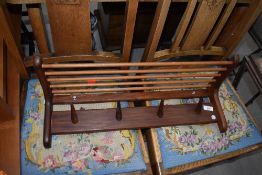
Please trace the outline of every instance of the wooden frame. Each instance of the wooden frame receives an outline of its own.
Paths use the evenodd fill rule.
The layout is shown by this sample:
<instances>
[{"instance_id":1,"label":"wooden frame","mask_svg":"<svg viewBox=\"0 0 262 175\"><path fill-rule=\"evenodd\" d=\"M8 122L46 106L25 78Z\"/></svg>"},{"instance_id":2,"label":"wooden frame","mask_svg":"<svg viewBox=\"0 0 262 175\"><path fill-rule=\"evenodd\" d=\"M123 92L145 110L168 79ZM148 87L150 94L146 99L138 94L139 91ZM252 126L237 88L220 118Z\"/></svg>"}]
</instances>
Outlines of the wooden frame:
<instances>
[{"instance_id":1,"label":"wooden frame","mask_svg":"<svg viewBox=\"0 0 262 175\"><path fill-rule=\"evenodd\" d=\"M47 148L51 146L51 134L59 134L113 130L139 128L146 128L172 125L210 123L217 122L221 132L226 131L226 123L218 97L218 88L233 67L233 61L209 61L187 62L162 62L130 63L70 63L70 61L66 63L51 63L52 57L46 58L34 56L34 67L44 91L45 103L44 144ZM202 110L202 99L199 105L163 106L163 102L158 109L155 107L141 107L121 109L120 105L115 109L80 111L74 109L74 104L85 103L115 102L126 101L162 99L161 100L176 98L201 98L209 96L211 104L214 108L214 113ZM53 104L71 104L71 112L52 112ZM214 114L218 117L215 120L210 117ZM69 60L74 61L74 55ZM137 70L132 68L138 67ZM47 64L45 60L49 60Z\"/></svg>"}]
</instances>

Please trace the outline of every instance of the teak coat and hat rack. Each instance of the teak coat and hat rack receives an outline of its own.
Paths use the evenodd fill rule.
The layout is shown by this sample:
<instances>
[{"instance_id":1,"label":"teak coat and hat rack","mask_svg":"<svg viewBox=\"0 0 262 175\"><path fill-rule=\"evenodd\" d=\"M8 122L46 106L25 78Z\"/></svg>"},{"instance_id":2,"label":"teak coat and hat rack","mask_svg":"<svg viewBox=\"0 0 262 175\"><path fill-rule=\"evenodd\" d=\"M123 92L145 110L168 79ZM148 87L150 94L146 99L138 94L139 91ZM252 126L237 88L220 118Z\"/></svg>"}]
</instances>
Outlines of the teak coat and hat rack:
<instances>
[{"instance_id":1,"label":"teak coat and hat rack","mask_svg":"<svg viewBox=\"0 0 262 175\"><path fill-rule=\"evenodd\" d=\"M62 134L139 128L147 128L173 125L194 124L217 123L221 132L225 132L227 128L227 123L219 100L218 89L233 67L233 61L219 60L215 59L207 61L170 61L166 59L182 56L195 55L224 57L226 53L225 48L216 46L214 44L238 1L236 0L227 1L223 0L189 0L182 18L176 30L171 49L156 51L168 12L171 0L159 0L143 56L142 62L129 62L138 5L139 0L129 0L126 4L123 43L120 55L113 53L92 51L89 8L91 3L87 0L67 1L58 1L46 0L56 56L50 56L36 55L27 65L33 65L42 86L45 98L44 145L47 148L51 147L51 139L53 134ZM79 111L75 110L74 104L91 103L100 103L103 102L116 102L116 109L108 109ZM147 107L121 108L120 101L135 101L138 100L160 100L159 107ZM187 104L172 106L164 105L164 99L199 98L199 104ZM66 104L71 106L71 111L53 111L53 105ZM213 106L214 111L207 111L202 109L203 97L208 97L210 101L209 105ZM61 26L74 18L74 29L69 29ZM78 44L76 48L73 43ZM32 26L37 25L32 22ZM72 51L67 54L68 50ZM47 50L49 48L41 48Z\"/></svg>"}]
</instances>

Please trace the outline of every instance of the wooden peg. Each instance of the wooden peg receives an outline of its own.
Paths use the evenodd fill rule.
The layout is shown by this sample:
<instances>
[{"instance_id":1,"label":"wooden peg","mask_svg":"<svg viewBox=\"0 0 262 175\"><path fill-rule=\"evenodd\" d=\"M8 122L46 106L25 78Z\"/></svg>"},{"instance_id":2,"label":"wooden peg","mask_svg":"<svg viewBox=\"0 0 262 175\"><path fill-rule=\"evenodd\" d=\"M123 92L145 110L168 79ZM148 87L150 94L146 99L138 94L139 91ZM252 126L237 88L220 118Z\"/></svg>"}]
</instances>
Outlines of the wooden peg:
<instances>
[{"instance_id":1,"label":"wooden peg","mask_svg":"<svg viewBox=\"0 0 262 175\"><path fill-rule=\"evenodd\" d=\"M74 124L78 123L78 119L76 111L73 104L70 105L71 109L71 120L73 124Z\"/></svg>"},{"instance_id":2,"label":"wooden peg","mask_svg":"<svg viewBox=\"0 0 262 175\"><path fill-rule=\"evenodd\" d=\"M116 118L118 121L122 120L122 114L120 101L117 102L116 114Z\"/></svg>"},{"instance_id":3,"label":"wooden peg","mask_svg":"<svg viewBox=\"0 0 262 175\"><path fill-rule=\"evenodd\" d=\"M164 111L163 112L164 108L164 100L161 99L158 110L157 114L159 118L162 118L163 117Z\"/></svg>"},{"instance_id":4,"label":"wooden peg","mask_svg":"<svg viewBox=\"0 0 262 175\"><path fill-rule=\"evenodd\" d=\"M200 113L202 109L203 103L203 98L199 98L199 101L196 108L196 112Z\"/></svg>"}]
</instances>

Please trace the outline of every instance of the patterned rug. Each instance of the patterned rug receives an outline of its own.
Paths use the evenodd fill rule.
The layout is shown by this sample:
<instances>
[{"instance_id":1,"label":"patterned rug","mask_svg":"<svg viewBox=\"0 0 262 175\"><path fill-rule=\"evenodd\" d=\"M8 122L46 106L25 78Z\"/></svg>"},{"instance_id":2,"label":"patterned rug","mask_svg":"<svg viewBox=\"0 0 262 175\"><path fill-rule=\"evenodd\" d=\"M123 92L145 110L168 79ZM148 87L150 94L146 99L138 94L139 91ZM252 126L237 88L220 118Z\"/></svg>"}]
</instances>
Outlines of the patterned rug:
<instances>
[{"instance_id":1,"label":"patterned rug","mask_svg":"<svg viewBox=\"0 0 262 175\"><path fill-rule=\"evenodd\" d=\"M260 130L256 126L250 115L248 113L238 97L234 92L229 82L225 81L220 88L219 95L220 101L222 105L228 125L228 129L226 133L222 134L219 131L217 124L196 125L180 126L156 128L157 137L160 148L163 167L166 169L183 165L213 157L214 157L228 153L257 144L262 142L262 138ZM197 103L199 99L193 99L187 100L169 100L165 101L165 104ZM160 101L152 101L151 105L156 107ZM206 103L209 100L205 99Z\"/></svg>"},{"instance_id":2,"label":"patterned rug","mask_svg":"<svg viewBox=\"0 0 262 175\"><path fill-rule=\"evenodd\" d=\"M25 106L25 110L23 119L21 137L21 166L23 175L42 175L65 174L75 174L80 175L85 174L92 174L96 175L122 173L147 170L138 137L138 131L134 130L127 130L86 134L61 135L52 137L52 148L48 149L45 149L42 142L44 110L44 100L42 90L38 80L30 80L28 84L28 88ZM80 110L104 108L115 108L115 103L101 103L99 104L76 105L76 109ZM69 106L63 105L53 107L55 111L70 110ZM121 107L127 107L129 103L122 103Z\"/></svg>"}]
</instances>

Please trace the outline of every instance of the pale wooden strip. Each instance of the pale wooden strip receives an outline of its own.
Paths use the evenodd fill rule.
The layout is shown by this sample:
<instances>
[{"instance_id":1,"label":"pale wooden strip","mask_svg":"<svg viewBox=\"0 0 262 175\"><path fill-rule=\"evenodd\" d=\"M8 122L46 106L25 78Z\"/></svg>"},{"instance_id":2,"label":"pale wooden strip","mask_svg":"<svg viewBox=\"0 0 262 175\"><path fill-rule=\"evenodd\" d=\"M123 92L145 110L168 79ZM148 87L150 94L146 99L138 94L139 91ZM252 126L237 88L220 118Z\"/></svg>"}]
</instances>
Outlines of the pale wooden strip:
<instances>
[{"instance_id":1,"label":"pale wooden strip","mask_svg":"<svg viewBox=\"0 0 262 175\"><path fill-rule=\"evenodd\" d=\"M100 68L119 67L142 67L150 67L169 66L198 66L207 65L211 66L218 65L216 66L223 65L230 65L234 63L231 61L196 61L192 62L186 61L188 62L145 62L147 63L142 62L122 63L86 63L62 64L44 64L43 63L42 68Z\"/></svg>"},{"instance_id":2,"label":"pale wooden strip","mask_svg":"<svg viewBox=\"0 0 262 175\"><path fill-rule=\"evenodd\" d=\"M48 43L47 40L46 31L45 31L43 19L42 20L41 8L40 4L28 4L27 7L28 14L31 24L35 39L36 39L37 45L40 53L49 53Z\"/></svg>"},{"instance_id":3,"label":"pale wooden strip","mask_svg":"<svg viewBox=\"0 0 262 175\"><path fill-rule=\"evenodd\" d=\"M76 77L58 78L47 78L47 81L52 82L65 82L80 81L97 80L123 80L140 79L148 79L146 78L157 79L174 78L182 78L191 77L189 78L198 77L217 77L222 75L220 74L213 74L209 73L203 74L195 74L189 73L191 74L181 74L167 75L169 74L163 75L145 75L127 76L119 76L101 77Z\"/></svg>"},{"instance_id":4,"label":"pale wooden strip","mask_svg":"<svg viewBox=\"0 0 262 175\"><path fill-rule=\"evenodd\" d=\"M193 19L191 26L190 26L184 41L182 45L182 50L191 50L200 49L201 47L205 42L214 25L222 10L225 3L225 0L220 0L212 1L202 0Z\"/></svg>"},{"instance_id":5,"label":"pale wooden strip","mask_svg":"<svg viewBox=\"0 0 262 175\"><path fill-rule=\"evenodd\" d=\"M163 59L179 57L183 56L196 55L200 56L203 55L215 55L224 56L226 52L227 51L223 48L221 47L217 47L213 46L209 48L211 49L202 49L202 46L200 50L176 50L175 52L171 52L170 49L167 49L155 52L154 58L150 61L158 61Z\"/></svg>"},{"instance_id":6,"label":"pale wooden strip","mask_svg":"<svg viewBox=\"0 0 262 175\"><path fill-rule=\"evenodd\" d=\"M74 54L84 54L90 52L92 49L91 24L90 26L90 4L89 0L81 0L80 4L70 5L61 3L57 3L53 0L46 0L47 7L52 36L54 47L55 53L59 55Z\"/></svg>"},{"instance_id":7,"label":"pale wooden strip","mask_svg":"<svg viewBox=\"0 0 262 175\"><path fill-rule=\"evenodd\" d=\"M134 30L136 19L138 4L138 0L128 0L126 7L125 22L124 31L123 44L121 52L122 52L122 56L121 61L124 62L129 62L131 49L132 47L132 42L133 38Z\"/></svg>"},{"instance_id":8,"label":"pale wooden strip","mask_svg":"<svg viewBox=\"0 0 262 175\"><path fill-rule=\"evenodd\" d=\"M101 92L119 92L124 91L149 90L153 90L155 91L160 90L175 89L192 88L204 88L211 87L211 85L207 84L198 84L196 85L184 85L178 86L180 85L174 86L161 86L155 87L157 86L151 87L136 87L118 88L113 88L89 89L79 89L61 90L52 90L53 95L54 94L65 93L85 93L92 92L90 93Z\"/></svg>"},{"instance_id":9,"label":"pale wooden strip","mask_svg":"<svg viewBox=\"0 0 262 175\"><path fill-rule=\"evenodd\" d=\"M174 40L171 48L170 51L173 52L179 49L179 46L182 39L183 38L189 23L195 8L197 3L197 0L189 0L187 7L182 18L176 31L175 38Z\"/></svg>"},{"instance_id":10,"label":"pale wooden strip","mask_svg":"<svg viewBox=\"0 0 262 175\"><path fill-rule=\"evenodd\" d=\"M156 50L161 36L169 9L170 3L171 5L171 0L159 0L155 14L153 22L151 28L150 32L145 49L143 55L142 59L143 61L147 61L151 59L154 55Z\"/></svg>"},{"instance_id":11,"label":"pale wooden strip","mask_svg":"<svg viewBox=\"0 0 262 175\"><path fill-rule=\"evenodd\" d=\"M84 75L109 74L119 74L138 73L166 73L185 72L210 72L221 71L225 71L228 69L226 68L193 68L189 69L167 69L143 70L107 70L83 71L49 71L45 72L45 75L49 76L56 75L78 75Z\"/></svg>"},{"instance_id":12,"label":"pale wooden strip","mask_svg":"<svg viewBox=\"0 0 262 175\"><path fill-rule=\"evenodd\" d=\"M218 36L221 32L228 19L234 8L237 2L237 0L231 0L229 4L227 6L221 18L216 26L216 27L211 34L208 40L206 45L206 49L208 49L213 45L216 40Z\"/></svg>"},{"instance_id":13,"label":"pale wooden strip","mask_svg":"<svg viewBox=\"0 0 262 175\"><path fill-rule=\"evenodd\" d=\"M77 83L71 84L73 83L63 84L51 84L50 87L53 88L59 88L76 87L94 87L111 86L119 86L136 85L154 85L171 84L179 84L196 83L208 83L216 81L213 79L195 79L193 80L177 80L171 81L173 80L157 81L151 81L133 82L117 82L99 83L90 84L88 83Z\"/></svg>"}]
</instances>

